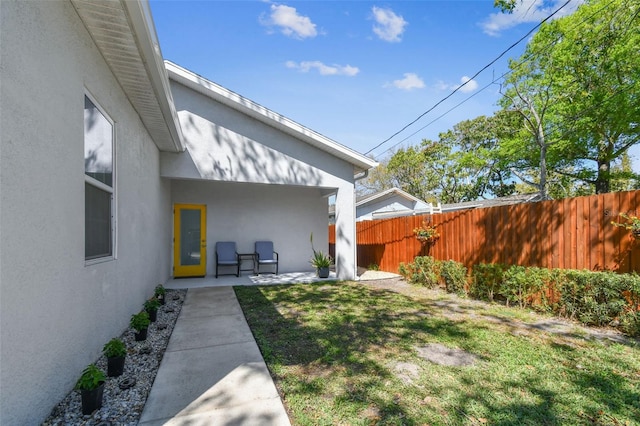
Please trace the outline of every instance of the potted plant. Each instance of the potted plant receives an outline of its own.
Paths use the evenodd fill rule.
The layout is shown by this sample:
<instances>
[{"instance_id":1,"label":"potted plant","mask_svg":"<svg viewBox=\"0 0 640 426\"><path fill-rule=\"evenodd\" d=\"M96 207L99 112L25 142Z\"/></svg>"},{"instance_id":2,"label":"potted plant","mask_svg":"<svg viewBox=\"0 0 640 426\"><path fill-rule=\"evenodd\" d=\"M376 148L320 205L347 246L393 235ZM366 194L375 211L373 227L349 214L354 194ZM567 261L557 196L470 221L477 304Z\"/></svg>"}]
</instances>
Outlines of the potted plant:
<instances>
[{"instance_id":1,"label":"potted plant","mask_svg":"<svg viewBox=\"0 0 640 426\"><path fill-rule=\"evenodd\" d=\"M612 221L611 223L615 226L624 228L630 230L632 234L636 239L640 238L640 218L633 215L629 215L625 213L619 213L619 216L625 219L627 222L616 222Z\"/></svg>"},{"instance_id":2,"label":"potted plant","mask_svg":"<svg viewBox=\"0 0 640 426\"><path fill-rule=\"evenodd\" d=\"M144 303L144 308L147 313L148 313L150 322L155 322L157 318L157 312L159 308L160 304L160 303L156 297L152 297Z\"/></svg>"},{"instance_id":3,"label":"potted plant","mask_svg":"<svg viewBox=\"0 0 640 426\"><path fill-rule=\"evenodd\" d=\"M149 315L146 311L142 311L138 313L131 316L130 324L131 328L135 330L135 341L142 341L146 340L148 327L150 323Z\"/></svg>"},{"instance_id":4,"label":"potted plant","mask_svg":"<svg viewBox=\"0 0 640 426\"><path fill-rule=\"evenodd\" d=\"M166 290L163 286L162 284L158 284L155 288L154 293L155 298L159 301L160 305L164 305L165 304L165 300Z\"/></svg>"},{"instance_id":5,"label":"potted plant","mask_svg":"<svg viewBox=\"0 0 640 426\"><path fill-rule=\"evenodd\" d=\"M414 228L413 232L418 240L423 244L433 244L441 237L437 230L437 225L430 225L426 222L424 220L421 227Z\"/></svg>"},{"instance_id":6,"label":"potted plant","mask_svg":"<svg viewBox=\"0 0 640 426\"><path fill-rule=\"evenodd\" d=\"M112 338L103 348L103 353L107 359L107 375L110 377L116 377L122 375L124 368L125 359L127 352L124 342L118 338Z\"/></svg>"},{"instance_id":7,"label":"potted plant","mask_svg":"<svg viewBox=\"0 0 640 426\"><path fill-rule=\"evenodd\" d=\"M313 245L313 232L310 235L310 241L313 253L313 255L310 260L311 265L315 267L318 278L326 278L329 276L330 268L332 261L331 256L320 251L315 249Z\"/></svg>"},{"instance_id":8,"label":"potted plant","mask_svg":"<svg viewBox=\"0 0 640 426\"><path fill-rule=\"evenodd\" d=\"M330 268L332 261L331 256L320 251L314 251L310 262L316 269L317 276L321 278L326 278L329 276Z\"/></svg>"},{"instance_id":9,"label":"potted plant","mask_svg":"<svg viewBox=\"0 0 640 426\"><path fill-rule=\"evenodd\" d=\"M103 372L94 364L91 364L86 367L76 384L75 388L81 392L82 408L82 415L90 415L96 410L102 408L104 385L106 378Z\"/></svg>"}]
</instances>

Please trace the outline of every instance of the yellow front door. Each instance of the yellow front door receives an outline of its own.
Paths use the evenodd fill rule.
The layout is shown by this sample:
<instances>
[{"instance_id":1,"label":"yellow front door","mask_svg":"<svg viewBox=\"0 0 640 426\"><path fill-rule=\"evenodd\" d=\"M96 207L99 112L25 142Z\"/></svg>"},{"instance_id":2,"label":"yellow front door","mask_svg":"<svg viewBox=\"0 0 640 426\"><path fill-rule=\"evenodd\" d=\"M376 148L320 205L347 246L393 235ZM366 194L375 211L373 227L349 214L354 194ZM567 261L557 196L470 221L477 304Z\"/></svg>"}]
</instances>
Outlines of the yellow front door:
<instances>
[{"instance_id":1,"label":"yellow front door","mask_svg":"<svg viewBox=\"0 0 640 426\"><path fill-rule=\"evenodd\" d=\"M174 205L174 277L185 277L206 276L206 205L180 204Z\"/></svg>"}]
</instances>

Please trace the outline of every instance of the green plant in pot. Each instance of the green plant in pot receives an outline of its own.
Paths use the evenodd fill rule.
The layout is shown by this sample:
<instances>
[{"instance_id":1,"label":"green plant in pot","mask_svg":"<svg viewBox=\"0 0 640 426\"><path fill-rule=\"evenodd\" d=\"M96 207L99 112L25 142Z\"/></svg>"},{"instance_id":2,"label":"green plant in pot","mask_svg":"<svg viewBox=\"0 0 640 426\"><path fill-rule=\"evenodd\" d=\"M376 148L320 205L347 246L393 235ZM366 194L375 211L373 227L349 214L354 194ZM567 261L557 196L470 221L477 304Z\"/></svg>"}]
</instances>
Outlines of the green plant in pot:
<instances>
[{"instance_id":1,"label":"green plant in pot","mask_svg":"<svg viewBox=\"0 0 640 426\"><path fill-rule=\"evenodd\" d=\"M127 352L126 346L122 340L118 338L112 338L103 348L103 353L107 359L107 375L110 377L116 377L122 375L124 369L124 365Z\"/></svg>"},{"instance_id":2,"label":"green plant in pot","mask_svg":"<svg viewBox=\"0 0 640 426\"><path fill-rule=\"evenodd\" d=\"M152 297L144 303L144 308L146 312L147 312L149 316L150 322L155 322L157 318L157 312L160 306L160 302L159 301L156 297Z\"/></svg>"},{"instance_id":3,"label":"green plant in pot","mask_svg":"<svg viewBox=\"0 0 640 426\"><path fill-rule=\"evenodd\" d=\"M94 364L90 364L85 369L76 384L75 389L80 390L82 403L82 415L88 415L102 407L104 385L106 378L103 372Z\"/></svg>"},{"instance_id":4,"label":"green plant in pot","mask_svg":"<svg viewBox=\"0 0 640 426\"><path fill-rule=\"evenodd\" d=\"M150 323L149 315L146 311L142 311L138 313L131 316L130 324L131 328L135 330L135 341L142 341L146 340L148 327Z\"/></svg>"},{"instance_id":5,"label":"green plant in pot","mask_svg":"<svg viewBox=\"0 0 640 426\"><path fill-rule=\"evenodd\" d=\"M310 238L313 254L310 260L311 265L316 268L316 272L319 278L325 278L329 277L330 267L332 263L332 259L330 255L326 254L319 250L315 250L313 243L313 235L312 232Z\"/></svg>"},{"instance_id":6,"label":"green plant in pot","mask_svg":"<svg viewBox=\"0 0 640 426\"><path fill-rule=\"evenodd\" d=\"M158 284L155 288L154 293L154 297L159 301L160 305L164 305L166 300L166 290L163 286L162 284Z\"/></svg>"}]
</instances>

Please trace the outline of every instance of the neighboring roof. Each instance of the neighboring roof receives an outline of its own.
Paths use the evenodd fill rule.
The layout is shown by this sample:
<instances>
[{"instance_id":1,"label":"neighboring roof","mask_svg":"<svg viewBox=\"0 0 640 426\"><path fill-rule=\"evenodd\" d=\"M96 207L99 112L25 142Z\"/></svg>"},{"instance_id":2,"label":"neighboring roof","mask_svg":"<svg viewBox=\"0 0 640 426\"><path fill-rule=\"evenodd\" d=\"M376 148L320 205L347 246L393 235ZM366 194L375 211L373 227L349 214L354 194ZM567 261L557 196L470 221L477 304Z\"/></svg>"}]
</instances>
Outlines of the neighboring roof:
<instances>
[{"instance_id":1,"label":"neighboring roof","mask_svg":"<svg viewBox=\"0 0 640 426\"><path fill-rule=\"evenodd\" d=\"M105 60L157 146L161 151L182 152L185 148L182 138L182 134L172 96L150 10L146 1L135 1L119 0L104 2L92 0L70 0Z\"/></svg>"},{"instance_id":2,"label":"neighboring roof","mask_svg":"<svg viewBox=\"0 0 640 426\"><path fill-rule=\"evenodd\" d=\"M485 208L506 205L510 205L531 202L540 201L539 193L530 193L528 194L516 194L509 196L496 198L457 203L447 204L442 204L442 212L476 208Z\"/></svg>"},{"instance_id":3,"label":"neighboring roof","mask_svg":"<svg viewBox=\"0 0 640 426\"><path fill-rule=\"evenodd\" d=\"M356 206L360 206L366 204L383 199L392 197L396 195L400 196L408 200L418 202L422 202L426 204L426 202L398 188L394 187L377 193L365 195L360 197L356 200Z\"/></svg>"},{"instance_id":4,"label":"neighboring roof","mask_svg":"<svg viewBox=\"0 0 640 426\"><path fill-rule=\"evenodd\" d=\"M305 142L353 165L356 169L356 174L370 169L378 165L376 161L330 139L296 122L250 100L180 66L165 60L165 65L168 72L169 78L199 93L242 113Z\"/></svg>"}]
</instances>

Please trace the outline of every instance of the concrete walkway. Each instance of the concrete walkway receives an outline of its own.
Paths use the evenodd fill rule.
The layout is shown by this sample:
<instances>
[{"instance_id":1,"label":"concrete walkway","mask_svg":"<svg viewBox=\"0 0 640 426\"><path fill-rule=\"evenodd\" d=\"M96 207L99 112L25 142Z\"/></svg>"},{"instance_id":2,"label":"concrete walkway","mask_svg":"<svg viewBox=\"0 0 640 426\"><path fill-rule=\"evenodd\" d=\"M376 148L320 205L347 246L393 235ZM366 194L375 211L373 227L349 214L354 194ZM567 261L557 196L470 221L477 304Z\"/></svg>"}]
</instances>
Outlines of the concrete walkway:
<instances>
[{"instance_id":1,"label":"concrete walkway","mask_svg":"<svg viewBox=\"0 0 640 426\"><path fill-rule=\"evenodd\" d=\"M286 412L264 361L243 314L234 292L230 286L217 287L190 288L172 334L140 420L139 425L188 425L192 426L217 425L290 425Z\"/></svg>"}]
</instances>

